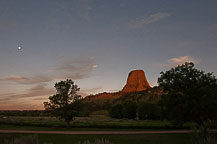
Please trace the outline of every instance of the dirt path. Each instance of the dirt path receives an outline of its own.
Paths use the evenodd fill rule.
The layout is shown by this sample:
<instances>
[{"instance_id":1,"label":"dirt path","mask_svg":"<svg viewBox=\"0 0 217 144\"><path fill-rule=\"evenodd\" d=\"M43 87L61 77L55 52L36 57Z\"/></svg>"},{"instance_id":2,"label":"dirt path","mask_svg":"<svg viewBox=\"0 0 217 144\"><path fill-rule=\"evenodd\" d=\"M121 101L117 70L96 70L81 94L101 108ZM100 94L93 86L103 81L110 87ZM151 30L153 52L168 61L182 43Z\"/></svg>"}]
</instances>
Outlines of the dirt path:
<instances>
[{"instance_id":1,"label":"dirt path","mask_svg":"<svg viewBox=\"0 0 217 144\"><path fill-rule=\"evenodd\" d=\"M178 130L162 131L38 131L22 130L0 130L0 133L19 133L36 134L60 134L77 135L109 135L126 135L143 134L163 134L180 133L191 133L194 131L190 130ZM213 130L211 131L217 133L217 130Z\"/></svg>"}]
</instances>

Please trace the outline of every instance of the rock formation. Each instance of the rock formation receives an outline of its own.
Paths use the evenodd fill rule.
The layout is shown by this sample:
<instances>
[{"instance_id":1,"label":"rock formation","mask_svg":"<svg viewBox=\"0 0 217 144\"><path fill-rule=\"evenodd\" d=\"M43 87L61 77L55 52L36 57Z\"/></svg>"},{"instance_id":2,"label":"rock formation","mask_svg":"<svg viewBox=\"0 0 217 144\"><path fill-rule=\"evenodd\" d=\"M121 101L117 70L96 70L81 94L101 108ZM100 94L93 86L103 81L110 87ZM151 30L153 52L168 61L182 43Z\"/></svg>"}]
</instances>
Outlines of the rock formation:
<instances>
[{"instance_id":1,"label":"rock formation","mask_svg":"<svg viewBox=\"0 0 217 144\"><path fill-rule=\"evenodd\" d=\"M146 77L145 74L143 70L133 70L135 71L131 71L128 76L126 85L124 87L122 91L123 92L125 93L132 92L144 91L151 88L147 80L146 81Z\"/></svg>"},{"instance_id":2,"label":"rock formation","mask_svg":"<svg viewBox=\"0 0 217 144\"><path fill-rule=\"evenodd\" d=\"M122 91L111 93L105 93L107 92L97 94L95 95L90 95L86 97L85 98L86 101L97 100L103 100L116 99L129 92L136 92L143 91L147 90L151 88L146 78L145 74L143 70L135 70L130 72L127 79L127 83L124 87Z\"/></svg>"}]
</instances>

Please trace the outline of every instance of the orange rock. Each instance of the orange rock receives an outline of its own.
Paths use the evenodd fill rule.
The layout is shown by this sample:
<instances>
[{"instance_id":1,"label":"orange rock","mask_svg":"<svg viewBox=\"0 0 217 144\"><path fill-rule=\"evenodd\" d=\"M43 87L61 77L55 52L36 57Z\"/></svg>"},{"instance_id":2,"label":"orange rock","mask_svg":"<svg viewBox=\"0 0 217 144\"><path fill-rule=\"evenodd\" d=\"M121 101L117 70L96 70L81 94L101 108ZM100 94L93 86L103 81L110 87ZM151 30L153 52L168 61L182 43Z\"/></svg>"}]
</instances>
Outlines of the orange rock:
<instances>
[{"instance_id":1,"label":"orange rock","mask_svg":"<svg viewBox=\"0 0 217 144\"><path fill-rule=\"evenodd\" d=\"M135 71L131 71L128 76L127 82L122 91L122 92L126 93L129 92L133 92L144 91L151 88L147 80L146 81L146 77L145 74L143 70L133 70Z\"/></svg>"}]
</instances>

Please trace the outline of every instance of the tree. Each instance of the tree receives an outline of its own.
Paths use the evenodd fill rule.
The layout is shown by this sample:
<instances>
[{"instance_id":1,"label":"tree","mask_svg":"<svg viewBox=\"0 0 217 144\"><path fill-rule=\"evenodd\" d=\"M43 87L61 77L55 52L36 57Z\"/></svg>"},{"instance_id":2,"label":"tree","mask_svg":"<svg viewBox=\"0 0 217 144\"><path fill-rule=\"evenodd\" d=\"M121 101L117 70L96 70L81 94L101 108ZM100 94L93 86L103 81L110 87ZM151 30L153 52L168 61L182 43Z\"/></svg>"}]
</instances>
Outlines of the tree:
<instances>
[{"instance_id":1,"label":"tree","mask_svg":"<svg viewBox=\"0 0 217 144\"><path fill-rule=\"evenodd\" d=\"M123 105L123 118L134 119L136 118L137 111L137 107L136 103L130 100L128 100L124 102Z\"/></svg>"},{"instance_id":2,"label":"tree","mask_svg":"<svg viewBox=\"0 0 217 144\"><path fill-rule=\"evenodd\" d=\"M114 107L113 105L109 111L109 115L113 118L119 118L117 119L123 118L123 108L122 104L118 103L119 104L115 104Z\"/></svg>"},{"instance_id":3,"label":"tree","mask_svg":"<svg viewBox=\"0 0 217 144\"><path fill-rule=\"evenodd\" d=\"M49 102L44 102L44 106L46 110L53 110L53 114L57 117L64 119L68 127L70 126L70 122L79 112L82 108L82 101L80 100L81 96L76 93L81 89L70 79L66 79L68 80L57 82L59 83L55 83L56 92L57 93L52 96L49 97Z\"/></svg>"},{"instance_id":4,"label":"tree","mask_svg":"<svg viewBox=\"0 0 217 144\"><path fill-rule=\"evenodd\" d=\"M216 114L217 106L217 80L212 73L206 73L202 71L195 68L193 63L187 63L180 65L165 72L160 72L161 76L158 78L158 82L163 88L166 93L162 96L161 105L162 103L164 113L166 114L168 119L173 120L177 123L180 124L190 121L196 122L199 126L203 126L207 122L211 120L217 120L217 112Z\"/></svg>"},{"instance_id":5,"label":"tree","mask_svg":"<svg viewBox=\"0 0 217 144\"><path fill-rule=\"evenodd\" d=\"M157 104L147 103L140 103L138 107L138 118L141 120L155 120L160 119L160 109Z\"/></svg>"}]
</instances>

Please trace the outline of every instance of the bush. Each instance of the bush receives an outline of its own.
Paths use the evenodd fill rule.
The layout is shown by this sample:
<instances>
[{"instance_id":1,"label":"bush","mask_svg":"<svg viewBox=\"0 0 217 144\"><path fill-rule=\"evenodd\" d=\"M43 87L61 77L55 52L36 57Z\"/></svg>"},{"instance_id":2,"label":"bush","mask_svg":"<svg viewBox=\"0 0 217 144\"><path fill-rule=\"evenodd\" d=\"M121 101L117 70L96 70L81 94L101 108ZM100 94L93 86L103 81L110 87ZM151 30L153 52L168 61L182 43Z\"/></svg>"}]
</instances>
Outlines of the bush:
<instances>
[{"instance_id":1,"label":"bush","mask_svg":"<svg viewBox=\"0 0 217 144\"><path fill-rule=\"evenodd\" d=\"M134 119L136 118L137 110L137 106L135 102L131 101L126 101L125 103L124 101L123 108L123 118Z\"/></svg>"},{"instance_id":2,"label":"bush","mask_svg":"<svg viewBox=\"0 0 217 144\"><path fill-rule=\"evenodd\" d=\"M160 109L157 104L143 103L144 104L140 104L138 108L138 118L142 120L156 120L160 119Z\"/></svg>"},{"instance_id":3,"label":"bush","mask_svg":"<svg viewBox=\"0 0 217 144\"><path fill-rule=\"evenodd\" d=\"M109 115L113 118L120 118L118 119L123 118L123 108L122 104L117 104L113 106L112 107L109 112Z\"/></svg>"}]
</instances>

